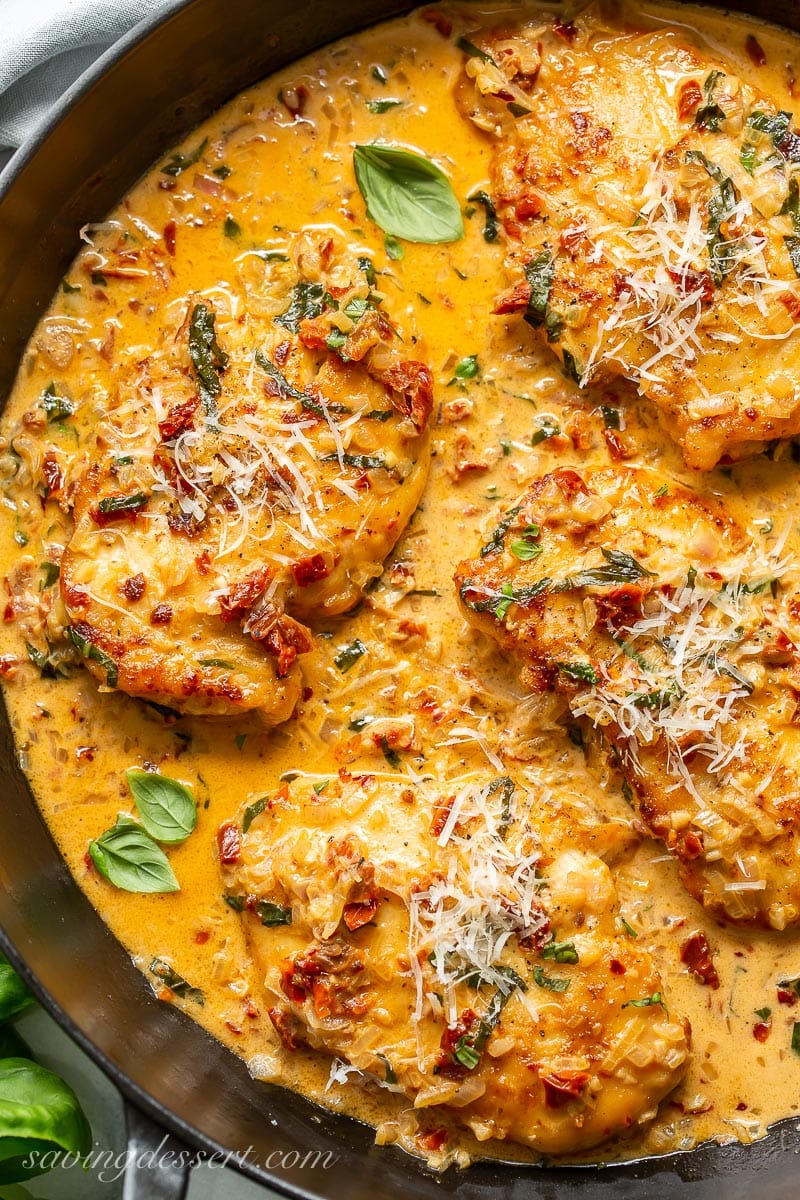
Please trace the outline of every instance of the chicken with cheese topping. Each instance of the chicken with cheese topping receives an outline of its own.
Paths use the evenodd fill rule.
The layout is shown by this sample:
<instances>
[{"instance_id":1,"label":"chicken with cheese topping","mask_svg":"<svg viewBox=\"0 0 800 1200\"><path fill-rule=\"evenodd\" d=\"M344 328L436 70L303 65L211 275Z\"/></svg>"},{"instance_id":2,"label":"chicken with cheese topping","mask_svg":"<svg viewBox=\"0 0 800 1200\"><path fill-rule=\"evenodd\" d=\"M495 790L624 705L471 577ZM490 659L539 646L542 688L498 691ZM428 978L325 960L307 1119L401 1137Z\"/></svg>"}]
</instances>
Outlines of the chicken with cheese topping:
<instances>
[{"instance_id":1,"label":"chicken with cheese topping","mask_svg":"<svg viewBox=\"0 0 800 1200\"><path fill-rule=\"evenodd\" d=\"M403 357L396 328L385 313L370 260L360 263L328 237L300 235L294 241L295 283L273 302L273 311L232 320L203 299L186 298L176 328L166 330L158 351L119 373L117 394L109 400L81 466L85 468L71 489L75 527L61 562L61 591L71 640L101 684L186 712L221 716L256 708L269 725L289 717L302 688L298 657L310 651L314 640L305 622L351 609L377 575L419 501L425 483L429 453L427 426L432 407L431 375L425 364Z\"/></svg>"},{"instance_id":2,"label":"chicken with cheese topping","mask_svg":"<svg viewBox=\"0 0 800 1200\"><path fill-rule=\"evenodd\" d=\"M651 957L621 923L612 873L596 851L615 846L607 827L584 825L572 812L506 778L453 780L450 787L343 774L323 781L300 780L245 806L234 838L225 830L219 844L229 903L241 911L268 999L270 1017L286 1054L305 1044L337 1056L332 1073L404 1094L414 1103L422 1138L445 1123L466 1126L480 1139L509 1139L552 1155L591 1146L648 1121L682 1073L688 1050L684 1023L671 1009Z\"/></svg>"},{"instance_id":3,"label":"chicken with cheese topping","mask_svg":"<svg viewBox=\"0 0 800 1200\"><path fill-rule=\"evenodd\" d=\"M567 373L583 386L624 376L654 403L690 467L706 469L759 448L765 441L800 433L800 137L791 118L723 62L700 50L677 29L648 28L646 22L612 30L592 8L569 23L540 21L480 31L461 43L468 57L458 96L467 115L496 141L492 167L494 199L505 230L511 289L497 301L496 314L520 314L560 358Z\"/></svg>"},{"instance_id":4,"label":"chicken with cheese topping","mask_svg":"<svg viewBox=\"0 0 800 1200\"><path fill-rule=\"evenodd\" d=\"M800 781L796 769L800 680L796 647L800 602L789 581L796 569L777 543L769 553L753 551L743 530L721 506L645 470L632 468L579 471L563 468L539 478L495 530L477 558L460 563L456 578L462 605L471 622L520 659L523 681L533 691L561 691L572 715L583 718L603 734L618 756L642 819L676 856L684 884L715 916L736 923L781 929L800 921L800 858L798 840Z\"/></svg>"}]
</instances>

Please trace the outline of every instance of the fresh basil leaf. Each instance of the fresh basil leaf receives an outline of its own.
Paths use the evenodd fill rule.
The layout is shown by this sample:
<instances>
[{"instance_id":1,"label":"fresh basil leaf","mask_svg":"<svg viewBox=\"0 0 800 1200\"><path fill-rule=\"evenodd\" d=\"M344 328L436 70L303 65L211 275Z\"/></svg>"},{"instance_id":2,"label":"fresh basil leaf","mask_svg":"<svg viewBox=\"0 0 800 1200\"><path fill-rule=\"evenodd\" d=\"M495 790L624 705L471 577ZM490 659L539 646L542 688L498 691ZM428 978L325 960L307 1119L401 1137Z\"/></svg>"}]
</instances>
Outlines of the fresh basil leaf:
<instances>
[{"instance_id":1,"label":"fresh basil leaf","mask_svg":"<svg viewBox=\"0 0 800 1200\"><path fill-rule=\"evenodd\" d=\"M25 984L2 953L0 953L0 1023L4 1023L19 1015L35 1002L34 998Z\"/></svg>"},{"instance_id":2,"label":"fresh basil leaf","mask_svg":"<svg viewBox=\"0 0 800 1200\"><path fill-rule=\"evenodd\" d=\"M11 1057L0 1060L0 1185L6 1185L31 1178L52 1168L54 1155L64 1153L83 1157L92 1149L91 1129L78 1100L71 1088L59 1077L41 1066L21 1057Z\"/></svg>"},{"instance_id":3,"label":"fresh basil leaf","mask_svg":"<svg viewBox=\"0 0 800 1200\"><path fill-rule=\"evenodd\" d=\"M509 510L497 526L492 532L488 541L480 550L480 557L484 557L500 553L503 549L505 536L514 520L520 510L519 505Z\"/></svg>"},{"instance_id":4,"label":"fresh basil leaf","mask_svg":"<svg viewBox=\"0 0 800 1200\"><path fill-rule=\"evenodd\" d=\"M204 1003L204 994L200 989L192 986L164 960L155 957L150 964L149 970L180 998L189 1000L202 1007Z\"/></svg>"},{"instance_id":5,"label":"fresh basil leaf","mask_svg":"<svg viewBox=\"0 0 800 1200\"><path fill-rule=\"evenodd\" d=\"M116 887L122 890L138 893L165 893L179 891L180 887L165 854L141 826L127 817L120 816L115 825L89 844L89 854L99 873Z\"/></svg>"},{"instance_id":6,"label":"fresh basil leaf","mask_svg":"<svg viewBox=\"0 0 800 1200\"><path fill-rule=\"evenodd\" d=\"M492 65L496 66L495 60L487 53L463 36L457 39L456 46L471 57L476 57L483 61Z\"/></svg>"},{"instance_id":7,"label":"fresh basil leaf","mask_svg":"<svg viewBox=\"0 0 800 1200\"><path fill-rule=\"evenodd\" d=\"M184 785L170 777L137 769L128 769L126 773L126 778L137 807L143 825L147 833L157 841L168 844L177 844L184 841L195 829L197 822L197 810L192 792Z\"/></svg>"},{"instance_id":8,"label":"fresh basil leaf","mask_svg":"<svg viewBox=\"0 0 800 1200\"><path fill-rule=\"evenodd\" d=\"M58 564L48 561L44 561L40 565L43 575L42 588L45 590L53 586L59 580L60 574L60 568Z\"/></svg>"},{"instance_id":9,"label":"fresh basil leaf","mask_svg":"<svg viewBox=\"0 0 800 1200\"><path fill-rule=\"evenodd\" d=\"M234 218L229 215L226 218L223 225L223 233L226 238L233 239L238 238L241 234L241 228Z\"/></svg>"},{"instance_id":10,"label":"fresh basil leaf","mask_svg":"<svg viewBox=\"0 0 800 1200\"><path fill-rule=\"evenodd\" d=\"M268 797L264 796L259 798L250 805L245 808L242 823L242 831L245 835L249 830L254 820L264 812L268 803Z\"/></svg>"},{"instance_id":11,"label":"fresh basil leaf","mask_svg":"<svg viewBox=\"0 0 800 1200\"><path fill-rule=\"evenodd\" d=\"M697 111L694 121L695 127L707 129L712 132L720 132L722 122L727 118L724 112L716 103L713 98L714 89L718 80L724 77L724 73L718 70L712 70L703 84L703 90L705 102Z\"/></svg>"},{"instance_id":12,"label":"fresh basil leaf","mask_svg":"<svg viewBox=\"0 0 800 1200\"><path fill-rule=\"evenodd\" d=\"M784 236L784 242L796 275L800 278L800 236L794 235Z\"/></svg>"},{"instance_id":13,"label":"fresh basil leaf","mask_svg":"<svg viewBox=\"0 0 800 1200\"><path fill-rule=\"evenodd\" d=\"M34 1061L34 1055L29 1045L18 1033L12 1024L0 1026L0 1059L11 1058L21 1058Z\"/></svg>"},{"instance_id":14,"label":"fresh basil leaf","mask_svg":"<svg viewBox=\"0 0 800 1200\"><path fill-rule=\"evenodd\" d=\"M464 236L463 220L459 204L448 178L440 168L422 156L399 147L380 144L356 145L353 157L356 179L367 206L368 215L385 233L408 241L431 244L456 241Z\"/></svg>"},{"instance_id":15,"label":"fresh basil leaf","mask_svg":"<svg viewBox=\"0 0 800 1200\"><path fill-rule=\"evenodd\" d=\"M654 573L646 569L631 556L623 552L602 547L601 552L609 565L585 569L566 579L555 587L555 591L567 591L582 587L605 586L636 582L645 577L653 577Z\"/></svg>"}]
</instances>

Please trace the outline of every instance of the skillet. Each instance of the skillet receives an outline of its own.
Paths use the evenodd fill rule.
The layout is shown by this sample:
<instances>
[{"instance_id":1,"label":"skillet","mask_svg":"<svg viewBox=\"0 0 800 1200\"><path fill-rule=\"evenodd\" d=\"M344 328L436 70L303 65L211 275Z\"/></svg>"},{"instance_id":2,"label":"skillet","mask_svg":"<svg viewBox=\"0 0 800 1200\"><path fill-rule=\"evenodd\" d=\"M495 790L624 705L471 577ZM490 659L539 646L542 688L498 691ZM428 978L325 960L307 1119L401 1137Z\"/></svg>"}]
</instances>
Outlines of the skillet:
<instances>
[{"instance_id":1,"label":"skillet","mask_svg":"<svg viewBox=\"0 0 800 1200\"><path fill-rule=\"evenodd\" d=\"M168 1149L184 1156L173 1169L128 1172L124 1200L179 1200L185 1194L192 1151L230 1156L230 1164L295 1200L395 1200L409 1195L424 1200L454 1196L465 1200L746 1200L758 1189L759 1200L785 1200L794 1195L800 1130L796 1120L783 1121L756 1145L704 1146L690 1152L603 1168L520 1168L489 1162L438 1176L396 1148L375 1148L370 1128L319 1108L294 1093L253 1081L242 1062L176 1008L161 1003L70 876L42 819L17 760L10 721L0 701L0 945L53 1017L107 1073L127 1099L130 1150ZM256 80L329 41L414 7L403 0L216 0L174 0L164 16L142 23L106 54L66 94L38 135L17 154L0 180L0 402L5 402L26 342L79 247L77 232L84 223L101 218L157 157L226 100ZM735 0L728 6L800 31L800 13L795 0Z\"/></svg>"}]
</instances>

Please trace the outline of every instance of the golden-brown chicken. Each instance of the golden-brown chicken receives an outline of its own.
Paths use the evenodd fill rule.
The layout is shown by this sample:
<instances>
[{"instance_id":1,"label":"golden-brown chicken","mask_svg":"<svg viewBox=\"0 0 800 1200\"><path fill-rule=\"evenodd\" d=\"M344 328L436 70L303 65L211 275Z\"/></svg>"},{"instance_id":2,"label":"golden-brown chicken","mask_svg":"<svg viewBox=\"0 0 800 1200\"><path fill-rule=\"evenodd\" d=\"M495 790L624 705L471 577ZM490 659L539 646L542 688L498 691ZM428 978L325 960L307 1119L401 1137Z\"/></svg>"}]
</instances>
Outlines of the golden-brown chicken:
<instances>
[{"instance_id":1,"label":"golden-brown chicken","mask_svg":"<svg viewBox=\"0 0 800 1200\"><path fill-rule=\"evenodd\" d=\"M151 356L120 375L118 393L107 406L74 494L74 532L61 562L61 590L72 640L102 684L184 711L220 715L256 708L268 724L288 718L302 689L298 657L312 648L312 637L304 622L351 609L377 574L419 501L426 477L429 452L427 426L432 407L431 372L396 349L397 332L385 315L369 264L334 253L331 238L311 257L307 237L296 239L297 280L273 305L275 312L236 320L216 314L208 302L188 300L183 321Z\"/></svg>"},{"instance_id":2,"label":"golden-brown chicken","mask_svg":"<svg viewBox=\"0 0 800 1200\"><path fill-rule=\"evenodd\" d=\"M287 1055L302 1043L337 1056L331 1079L355 1069L357 1079L405 1094L413 1103L422 1131L440 1129L443 1121L468 1127L479 1137L515 1140L549 1155L577 1151L642 1124L680 1077L688 1050L683 1023L670 1009L648 951L624 932L611 873L597 853L615 841L607 826L584 826L574 815L505 777L456 779L449 787L343 774L341 778L299 780L245 806L238 824L221 830L220 851L229 904L242 911L252 952L263 976L272 1021Z\"/></svg>"},{"instance_id":3,"label":"golden-brown chicken","mask_svg":"<svg viewBox=\"0 0 800 1200\"><path fill-rule=\"evenodd\" d=\"M738 923L781 929L800 920L800 780L795 765L800 744L796 722L800 677L796 647L800 601L789 582L793 568L776 545L771 552L756 552L742 530L720 506L650 472L636 469L582 471L560 469L537 480L494 532L478 558L461 563L455 576L464 610L471 621L520 659L523 680L534 692L555 689L564 693L573 716L587 718L610 742L628 779L640 816L676 857L686 888L716 916Z\"/></svg>"},{"instance_id":4,"label":"golden-brown chicken","mask_svg":"<svg viewBox=\"0 0 800 1200\"><path fill-rule=\"evenodd\" d=\"M497 302L496 313L519 313L560 358L566 370L580 385L624 375L657 406L667 429L681 445L688 465L703 469L755 449L764 441L800 432L800 138L790 116L677 30L631 25L610 27L591 8L571 22L531 23L471 33L459 99L470 118L497 140L492 169L494 199L504 226L511 290Z\"/></svg>"}]
</instances>

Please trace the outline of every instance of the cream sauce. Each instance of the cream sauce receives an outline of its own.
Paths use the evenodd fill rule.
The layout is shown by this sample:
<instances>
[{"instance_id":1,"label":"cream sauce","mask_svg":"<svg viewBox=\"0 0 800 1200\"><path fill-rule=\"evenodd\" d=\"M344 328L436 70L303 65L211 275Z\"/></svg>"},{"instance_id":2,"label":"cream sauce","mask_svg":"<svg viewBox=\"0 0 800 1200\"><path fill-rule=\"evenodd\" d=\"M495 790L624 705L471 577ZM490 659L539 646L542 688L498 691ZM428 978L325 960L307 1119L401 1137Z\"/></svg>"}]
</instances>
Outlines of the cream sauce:
<instances>
[{"instance_id":1,"label":"cream sauce","mask_svg":"<svg viewBox=\"0 0 800 1200\"><path fill-rule=\"evenodd\" d=\"M185 718L173 724L121 694L102 694L80 668L68 680L50 681L25 662L5 688L21 759L55 839L78 883L143 969L158 955L205 994L205 1007L186 1004L188 1013L261 1073L273 1073L275 1044L237 915L223 904L214 835L245 798L273 792L286 771L332 772L354 761L347 724L359 715L407 713L425 696L458 716L452 723L420 725L419 748L402 756L401 771L464 774L512 751L555 792L627 821L619 776L609 775L600 758L566 743L545 702L523 704L515 672L467 629L456 608L452 572L533 476L560 465L609 462L595 392L579 393L519 325L487 315L502 284L502 246L484 241L481 208L468 216L464 241L442 246L405 244L402 261L388 259L380 232L367 218L352 175L351 145L381 137L416 149L441 163L462 200L487 184L491 146L459 113L451 96L464 56L428 20L412 15L339 42L241 94L185 141L184 154L208 139L205 163L231 168L218 196L207 193L208 167L189 167L168 191L158 163L110 216L157 257L165 225L176 222L176 253L142 280L91 282L92 255L115 234L99 228L66 277L77 291L59 291L30 342L2 425L7 438L54 377L82 404L75 420L45 434L68 452L112 389L112 363L146 352L163 308L191 293L217 295L233 306L246 306L252 247L280 248L286 231L333 224L374 257L392 306L423 332L414 354L434 368L439 406L430 479L425 499L373 592L354 615L327 622L304 666L312 694L284 727L268 734L253 717L227 723ZM615 870L624 915L654 953L670 1005L691 1017L694 1053L686 1077L642 1136L607 1148L602 1158L630 1157L686 1148L707 1138L754 1140L776 1119L800 1113L800 1059L789 1048L797 1009L776 1003L776 981L800 975L800 936L736 932L710 923L681 887L663 847L644 837L633 855ZM143 896L116 891L87 865L86 846L131 806L123 770L148 763L194 787L200 806L198 830L169 856L182 888L176 895ZM724 498L758 539L792 522L791 546L798 552L796 468L788 448L703 478L690 477L648 407L626 393L623 412L640 461ZM706 40L785 109L798 105L790 84L800 67L800 47L794 37L745 18L687 7L654 5L644 10L656 22L681 24ZM282 1083L379 1126L381 1140L404 1139L406 1101L328 1081L330 1060L299 1051L280 1060ZM0 512L0 574L8 575L22 554L43 562L68 518L10 485ZM707 931L723 986L713 992L679 962L679 941L695 928ZM480 4L456 14L456 32L499 19L520 19L523 6ZM345 676L332 663L338 648L359 636L369 653ZM279 89L308 89L303 119L295 121L278 99ZM451 383L456 362L476 354L481 372L463 388ZM0 654L20 654L20 634L12 620L0 627ZM531 437L547 415L572 436L552 437L532 447ZM753 32L764 50L767 65L755 67L744 47ZM771 1008L766 1042L753 1036L762 1008ZM402 101L382 114L369 112L365 99ZM461 1134L461 1144L471 1155L493 1152ZM233 217L241 233L225 238L221 221ZM410 580L391 563L412 566L414 592L406 594ZM415 640L407 621L425 626Z\"/></svg>"}]
</instances>

